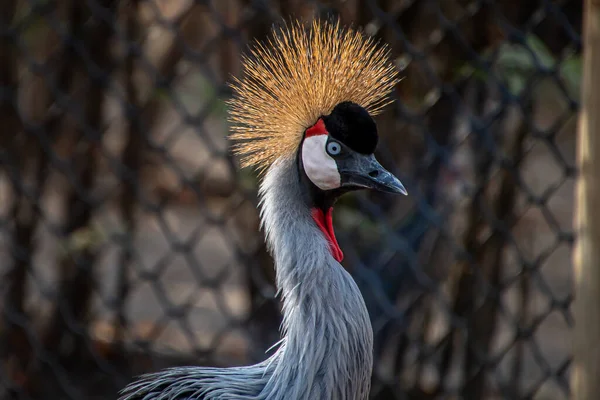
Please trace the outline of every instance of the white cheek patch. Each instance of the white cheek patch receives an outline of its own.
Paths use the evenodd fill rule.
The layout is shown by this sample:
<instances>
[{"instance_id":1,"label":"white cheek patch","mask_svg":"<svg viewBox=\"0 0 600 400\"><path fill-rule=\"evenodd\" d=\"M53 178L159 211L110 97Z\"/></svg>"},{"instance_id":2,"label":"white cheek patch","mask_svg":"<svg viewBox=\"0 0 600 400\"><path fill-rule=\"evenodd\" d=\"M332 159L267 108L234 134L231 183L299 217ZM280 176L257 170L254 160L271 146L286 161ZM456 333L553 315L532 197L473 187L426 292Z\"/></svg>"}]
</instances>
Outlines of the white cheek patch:
<instances>
[{"instance_id":1,"label":"white cheek patch","mask_svg":"<svg viewBox=\"0 0 600 400\"><path fill-rule=\"evenodd\" d=\"M327 154L326 149L327 135L317 135L308 137L304 140L301 153L304 170L309 179L321 190L329 190L339 188L341 184L341 178L335 160Z\"/></svg>"}]
</instances>

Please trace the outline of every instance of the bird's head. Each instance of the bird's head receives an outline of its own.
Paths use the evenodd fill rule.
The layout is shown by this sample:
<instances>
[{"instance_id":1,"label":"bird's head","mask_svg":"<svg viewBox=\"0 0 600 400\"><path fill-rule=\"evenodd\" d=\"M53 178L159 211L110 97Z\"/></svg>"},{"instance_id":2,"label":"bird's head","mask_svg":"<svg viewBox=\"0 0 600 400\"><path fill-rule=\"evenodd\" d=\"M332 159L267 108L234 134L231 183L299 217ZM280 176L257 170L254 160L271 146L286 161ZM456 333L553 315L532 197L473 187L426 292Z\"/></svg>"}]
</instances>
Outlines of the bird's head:
<instances>
[{"instance_id":1,"label":"bird's head","mask_svg":"<svg viewBox=\"0 0 600 400\"><path fill-rule=\"evenodd\" d=\"M380 45L357 30L342 28L338 22L333 23L316 20L308 29L297 22L274 31L272 37L265 43L258 43L243 61L244 78L234 80L232 85L235 95L229 103L235 152L241 156L242 166L253 166L262 174L282 160L295 161L315 220L321 229L337 247L331 224L331 206L340 195L351 190L370 189L391 193L407 193L400 181L380 165L374 156L378 140L377 128L373 117L392 101L387 97L398 81L397 72L389 59L389 51L385 45ZM341 251L335 257L341 261Z\"/></svg>"},{"instance_id":2,"label":"bird's head","mask_svg":"<svg viewBox=\"0 0 600 400\"><path fill-rule=\"evenodd\" d=\"M406 190L401 182L393 175L381 166L374 156L378 141L377 127L375 121L364 108L354 102L342 102L335 106L330 114L320 117L314 125L306 129L298 156L298 162L303 173L317 191L330 192L332 198L347 191L361 189L371 189L384 192L407 194Z\"/></svg>"}]
</instances>

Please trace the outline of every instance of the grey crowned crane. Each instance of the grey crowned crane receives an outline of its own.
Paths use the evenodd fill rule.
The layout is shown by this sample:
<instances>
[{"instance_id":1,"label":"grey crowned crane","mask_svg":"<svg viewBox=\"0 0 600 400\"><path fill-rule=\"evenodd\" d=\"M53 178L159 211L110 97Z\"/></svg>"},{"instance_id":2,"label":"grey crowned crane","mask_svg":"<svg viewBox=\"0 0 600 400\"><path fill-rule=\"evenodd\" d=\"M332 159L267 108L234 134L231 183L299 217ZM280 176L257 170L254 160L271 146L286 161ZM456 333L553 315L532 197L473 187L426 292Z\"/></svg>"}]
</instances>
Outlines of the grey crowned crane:
<instances>
[{"instance_id":1,"label":"grey crowned crane","mask_svg":"<svg viewBox=\"0 0 600 400\"><path fill-rule=\"evenodd\" d=\"M179 367L143 376L121 391L121 400L211 399L236 400L264 399L275 400L365 400L369 396L373 359L373 333L365 303L353 278L341 265L343 254L336 240L332 224L332 212L335 201L344 193L360 189L372 189L384 192L407 194L400 181L380 165L373 155L378 141L377 127L372 117L390 102L388 95L398 81L397 73L389 59L389 51L358 31L341 27L339 23L316 21L308 29L295 22L275 30L267 43L258 43L244 59L244 77L233 82L234 96L230 103L234 150L241 158L242 166L257 168L261 178L259 191L262 228L276 267L276 284L283 303L282 339L276 352L263 362L254 365L229 368Z\"/></svg>"}]
</instances>

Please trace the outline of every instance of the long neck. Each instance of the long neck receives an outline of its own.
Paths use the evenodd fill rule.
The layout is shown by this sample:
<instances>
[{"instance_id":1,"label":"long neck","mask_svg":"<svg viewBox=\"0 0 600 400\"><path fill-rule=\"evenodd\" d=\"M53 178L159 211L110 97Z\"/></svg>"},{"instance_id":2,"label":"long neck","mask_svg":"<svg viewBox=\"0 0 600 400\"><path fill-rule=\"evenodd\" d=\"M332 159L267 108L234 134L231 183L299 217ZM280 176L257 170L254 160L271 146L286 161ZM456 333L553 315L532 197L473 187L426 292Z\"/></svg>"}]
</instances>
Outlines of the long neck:
<instances>
[{"instance_id":1,"label":"long neck","mask_svg":"<svg viewBox=\"0 0 600 400\"><path fill-rule=\"evenodd\" d=\"M285 387L289 397L291 388L296 392L294 398L365 399L369 389L372 364L372 330L365 305L357 286L352 278L331 255L327 240L312 218L310 208L303 196L302 185L297 166L293 161L280 161L269 169L261 185L261 216L268 246L275 260L278 291L282 294L283 304L283 343L278 355L278 362L271 384L280 379L279 385L274 385L271 389L276 392L278 387ZM272 398L279 398L277 393L271 393ZM286 381L289 385L281 385L282 381Z\"/></svg>"}]
</instances>

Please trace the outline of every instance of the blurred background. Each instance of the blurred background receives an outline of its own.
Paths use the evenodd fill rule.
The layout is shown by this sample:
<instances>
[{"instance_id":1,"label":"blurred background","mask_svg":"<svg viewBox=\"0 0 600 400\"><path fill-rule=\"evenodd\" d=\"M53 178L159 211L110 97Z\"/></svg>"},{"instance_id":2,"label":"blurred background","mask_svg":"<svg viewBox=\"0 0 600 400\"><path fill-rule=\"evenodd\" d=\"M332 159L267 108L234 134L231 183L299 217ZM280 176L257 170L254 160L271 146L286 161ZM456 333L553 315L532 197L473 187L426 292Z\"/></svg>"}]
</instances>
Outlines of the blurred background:
<instances>
[{"instance_id":1,"label":"blurred background","mask_svg":"<svg viewBox=\"0 0 600 400\"><path fill-rule=\"evenodd\" d=\"M280 311L273 284L274 269L258 227L256 174L239 168L226 139L228 80L240 74L240 56L253 40L265 38L272 26L292 17L305 21L334 15L391 45L393 59L403 78L393 94L397 101L377 118L381 138L377 158L407 185L408 198L361 192L342 198L333 219L345 258L343 264L355 277L368 305L376 339L372 399L568 399L572 325L572 228L576 124L580 86L582 2L562 0L329 0L0 0L0 399L116 399L118 391L136 375L176 365L242 365L266 359L268 348L279 338Z\"/></svg>"}]
</instances>

